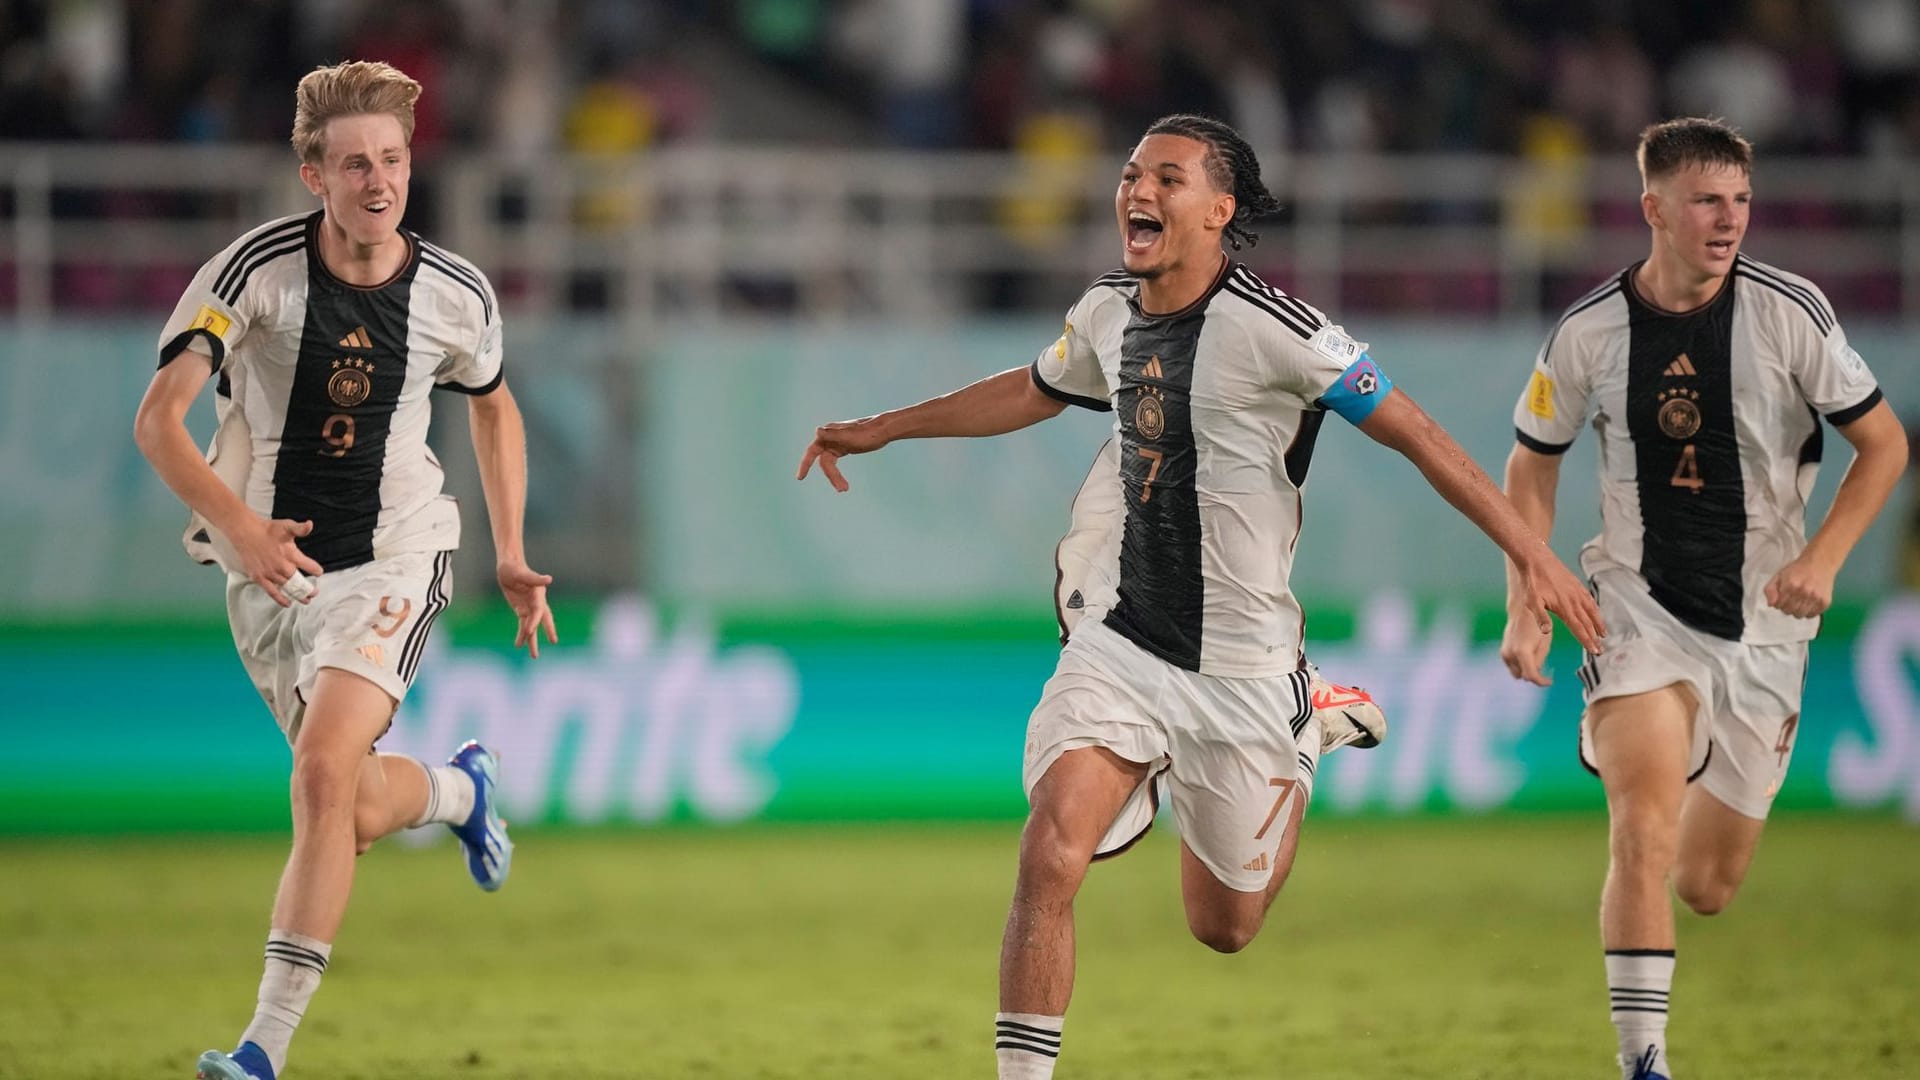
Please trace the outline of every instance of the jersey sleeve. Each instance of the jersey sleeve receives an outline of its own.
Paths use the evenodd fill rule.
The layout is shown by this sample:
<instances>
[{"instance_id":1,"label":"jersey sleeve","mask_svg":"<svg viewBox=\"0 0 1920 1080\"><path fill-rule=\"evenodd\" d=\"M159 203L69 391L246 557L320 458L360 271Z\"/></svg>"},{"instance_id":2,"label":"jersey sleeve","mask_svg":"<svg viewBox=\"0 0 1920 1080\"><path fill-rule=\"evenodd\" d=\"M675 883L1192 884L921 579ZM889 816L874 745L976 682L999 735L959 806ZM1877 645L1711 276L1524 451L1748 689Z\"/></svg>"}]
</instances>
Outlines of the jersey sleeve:
<instances>
[{"instance_id":1,"label":"jersey sleeve","mask_svg":"<svg viewBox=\"0 0 1920 1080\"><path fill-rule=\"evenodd\" d=\"M1060 338L1041 352L1031 367L1031 378L1041 391L1062 402L1096 411L1111 411L1110 390L1089 333L1094 311L1107 291L1096 287L1081 298L1067 314L1064 330Z\"/></svg>"},{"instance_id":2,"label":"jersey sleeve","mask_svg":"<svg viewBox=\"0 0 1920 1080\"><path fill-rule=\"evenodd\" d=\"M1303 338L1291 325L1272 320L1257 320L1264 340L1256 343L1262 354L1269 357L1270 377L1275 388L1305 408L1332 411L1356 426L1366 420L1394 385L1368 353L1368 343L1355 340L1340 325L1330 324L1315 311L1316 323L1310 335Z\"/></svg>"},{"instance_id":3,"label":"jersey sleeve","mask_svg":"<svg viewBox=\"0 0 1920 1080\"><path fill-rule=\"evenodd\" d=\"M203 356L216 372L224 367L231 348L243 338L251 321L249 304L243 287L231 281L230 265L238 258L243 241L229 247L200 268L164 326L158 343L159 367L165 367L187 351Z\"/></svg>"},{"instance_id":4,"label":"jersey sleeve","mask_svg":"<svg viewBox=\"0 0 1920 1080\"><path fill-rule=\"evenodd\" d=\"M1848 344L1844 331L1831 316L1831 309L1822 293L1809 282L1802 286L1814 295L1813 310L1825 319L1791 317L1788 321L1787 342L1790 369L1803 399L1836 426L1844 426L1867 414L1884 398L1881 389L1863 357ZM1788 313L1798 317L1799 308Z\"/></svg>"},{"instance_id":5,"label":"jersey sleeve","mask_svg":"<svg viewBox=\"0 0 1920 1080\"><path fill-rule=\"evenodd\" d=\"M1573 444L1584 421L1590 392L1579 352L1577 335L1566 333L1564 323L1550 335L1537 357L1528 384L1514 407L1515 438L1523 446L1538 453L1553 455L1563 454Z\"/></svg>"},{"instance_id":6,"label":"jersey sleeve","mask_svg":"<svg viewBox=\"0 0 1920 1080\"><path fill-rule=\"evenodd\" d=\"M465 292L470 294L471 315L467 321L473 332L463 336L461 346L451 351L436 371L437 387L470 395L485 395L497 389L504 380L502 325L489 283L474 270L480 286L468 285Z\"/></svg>"}]
</instances>

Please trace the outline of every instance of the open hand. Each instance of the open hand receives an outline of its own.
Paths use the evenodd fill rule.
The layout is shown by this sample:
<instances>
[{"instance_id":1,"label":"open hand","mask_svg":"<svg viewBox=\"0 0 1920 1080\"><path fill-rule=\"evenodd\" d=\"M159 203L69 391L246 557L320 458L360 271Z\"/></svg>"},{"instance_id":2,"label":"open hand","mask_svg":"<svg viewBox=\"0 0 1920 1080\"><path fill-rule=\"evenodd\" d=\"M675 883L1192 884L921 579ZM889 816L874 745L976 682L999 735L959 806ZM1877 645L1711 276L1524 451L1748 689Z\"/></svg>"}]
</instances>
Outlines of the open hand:
<instances>
[{"instance_id":1,"label":"open hand","mask_svg":"<svg viewBox=\"0 0 1920 1080\"><path fill-rule=\"evenodd\" d=\"M806 449L798 467L796 479L803 480L817 461L823 474L837 491L846 492L850 486L839 470L838 463L841 456L871 452L880 449L891 441L878 415L855 420L830 423L817 428L813 442Z\"/></svg>"},{"instance_id":2,"label":"open hand","mask_svg":"<svg viewBox=\"0 0 1920 1080\"><path fill-rule=\"evenodd\" d=\"M539 658L538 641L542 629L550 644L558 644L553 616L547 601L546 590L553 580L551 576L534 571L523 561L502 561L497 568L497 578L503 594L516 615L518 622L514 648L527 647L532 658Z\"/></svg>"},{"instance_id":3,"label":"open hand","mask_svg":"<svg viewBox=\"0 0 1920 1080\"><path fill-rule=\"evenodd\" d=\"M1532 622L1542 640L1550 638L1552 626L1548 613L1556 614L1589 654L1597 655L1602 652L1605 626L1594 598L1578 577L1542 547L1543 555L1520 569L1521 596L1510 621ZM1533 642L1528 647L1539 650L1544 658L1545 642ZM1516 677L1527 677L1521 672L1515 671ZM1506 659L1506 649L1503 642L1502 656Z\"/></svg>"}]
</instances>

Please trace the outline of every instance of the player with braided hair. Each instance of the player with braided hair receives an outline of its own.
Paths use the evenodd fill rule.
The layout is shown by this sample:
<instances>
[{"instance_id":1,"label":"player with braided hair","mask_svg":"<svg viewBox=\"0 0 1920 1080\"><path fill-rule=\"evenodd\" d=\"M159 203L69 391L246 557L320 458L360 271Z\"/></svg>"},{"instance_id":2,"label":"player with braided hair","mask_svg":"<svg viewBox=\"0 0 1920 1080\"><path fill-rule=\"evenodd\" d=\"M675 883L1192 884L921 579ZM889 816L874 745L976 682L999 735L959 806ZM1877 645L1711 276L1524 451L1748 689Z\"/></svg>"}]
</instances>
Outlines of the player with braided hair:
<instances>
[{"instance_id":1,"label":"player with braided hair","mask_svg":"<svg viewBox=\"0 0 1920 1080\"><path fill-rule=\"evenodd\" d=\"M1176 114L1161 119L1148 128L1147 135L1165 134L1181 136L1208 146L1202 164L1215 188L1231 194L1235 201L1234 214L1222 229L1225 242L1235 251L1258 244L1258 236L1247 223L1275 214L1281 206L1262 181L1260 164L1250 146L1232 127L1216 119L1192 114Z\"/></svg>"},{"instance_id":2,"label":"player with braided hair","mask_svg":"<svg viewBox=\"0 0 1920 1080\"><path fill-rule=\"evenodd\" d=\"M1289 868L1328 713L1315 710L1300 607L1287 582L1314 438L1329 410L1415 462L1433 486L1513 558L1526 607L1544 630L1551 609L1593 650L1602 632L1594 601L1461 448L1385 376L1361 344L1312 307L1267 285L1223 250L1254 238L1247 223L1274 208L1247 144L1225 123L1183 114L1155 123L1124 164L1114 202L1124 266L1098 279L1070 310L1064 332L1036 360L918 405L818 428L797 472L803 479L817 461L836 490L848 490L838 459L906 438L1000 435L1058 415L1068 404L1114 413L1114 454L1089 482L1118 492L1110 527L1096 530L1083 587L1062 603L1079 615L1028 726L1024 776L1032 809L1021 840L1016 888L1002 946L995 1044L1000 1080L1043 1080L1051 1076L1074 978L1073 901L1093 859L1122 852L1149 827L1164 794L1182 834L1181 875L1187 922L1196 939L1221 952L1238 952L1254 938Z\"/></svg>"}]
</instances>

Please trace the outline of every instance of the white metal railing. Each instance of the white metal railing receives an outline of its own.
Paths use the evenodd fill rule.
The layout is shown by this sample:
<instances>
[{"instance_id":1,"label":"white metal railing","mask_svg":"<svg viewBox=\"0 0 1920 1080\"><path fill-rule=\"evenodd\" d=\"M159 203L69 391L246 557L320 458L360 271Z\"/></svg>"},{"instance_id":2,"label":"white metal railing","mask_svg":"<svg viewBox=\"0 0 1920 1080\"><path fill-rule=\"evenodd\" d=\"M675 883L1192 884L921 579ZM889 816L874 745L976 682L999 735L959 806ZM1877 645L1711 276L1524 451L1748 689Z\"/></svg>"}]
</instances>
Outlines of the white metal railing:
<instances>
[{"instance_id":1,"label":"white metal railing","mask_svg":"<svg viewBox=\"0 0 1920 1080\"><path fill-rule=\"evenodd\" d=\"M1110 208L1115 162L1036 163L1005 155L701 147L614 159L558 158L529 169L477 154L416 166L416 203L430 235L485 267L514 309L555 312L588 301L640 320L777 313L820 319L884 316L942 319L988 303L1051 310L1118 257ZM1537 319L1557 298L1546 288L1552 275L1590 281L1646 251L1631 162L1538 166L1494 156L1271 157L1268 180L1288 211L1266 226L1250 261L1320 307ZM0 144L0 310L43 320L62 302L62 274L76 267L128 271L192 268L258 221L313 205L285 148ZM1920 320L1920 169L1899 160L1763 160L1757 178L1752 251L1823 282L1871 282L1878 313Z\"/></svg>"}]
</instances>

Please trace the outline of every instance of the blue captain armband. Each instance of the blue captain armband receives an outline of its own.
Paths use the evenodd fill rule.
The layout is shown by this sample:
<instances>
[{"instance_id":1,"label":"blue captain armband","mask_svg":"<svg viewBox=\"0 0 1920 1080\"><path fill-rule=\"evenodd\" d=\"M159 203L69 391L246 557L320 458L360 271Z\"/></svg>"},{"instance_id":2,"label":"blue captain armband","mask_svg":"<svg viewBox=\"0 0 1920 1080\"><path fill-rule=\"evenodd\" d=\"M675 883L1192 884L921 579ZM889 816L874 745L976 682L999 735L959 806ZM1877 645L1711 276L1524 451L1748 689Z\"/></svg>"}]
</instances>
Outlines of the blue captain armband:
<instances>
[{"instance_id":1,"label":"blue captain armband","mask_svg":"<svg viewBox=\"0 0 1920 1080\"><path fill-rule=\"evenodd\" d=\"M1337 414L1355 426L1365 421L1385 398L1393 386L1391 381L1364 352L1323 394L1315 403L1321 407Z\"/></svg>"}]
</instances>

